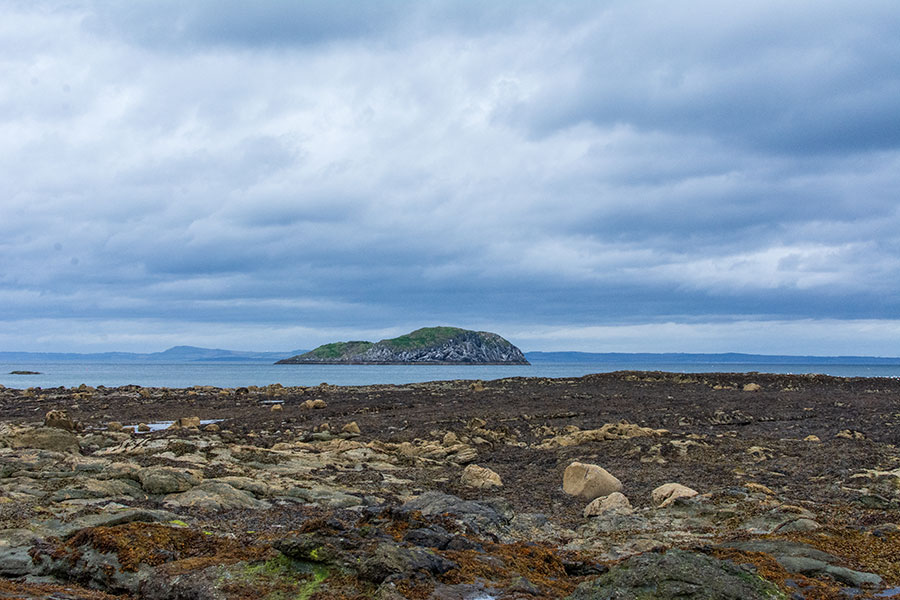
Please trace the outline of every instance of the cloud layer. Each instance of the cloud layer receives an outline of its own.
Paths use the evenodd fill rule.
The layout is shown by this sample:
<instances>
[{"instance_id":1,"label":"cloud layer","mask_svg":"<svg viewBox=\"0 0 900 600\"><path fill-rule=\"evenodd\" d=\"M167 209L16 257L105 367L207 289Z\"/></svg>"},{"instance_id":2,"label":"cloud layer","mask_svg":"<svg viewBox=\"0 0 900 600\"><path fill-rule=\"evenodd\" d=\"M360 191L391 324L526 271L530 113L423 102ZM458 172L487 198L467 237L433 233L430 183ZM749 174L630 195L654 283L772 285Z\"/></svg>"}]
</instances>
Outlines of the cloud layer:
<instances>
[{"instance_id":1,"label":"cloud layer","mask_svg":"<svg viewBox=\"0 0 900 600\"><path fill-rule=\"evenodd\" d=\"M426 3L285 2L11 3L0 26L0 306L0 345L9 350L157 350L176 342L260 349L309 347L338 335L378 337L437 322L497 330L529 349L736 351L898 355L900 348L884 334L900 323L900 111L900 12L894 3L760 2L738 7L715 2Z\"/></svg>"}]
</instances>

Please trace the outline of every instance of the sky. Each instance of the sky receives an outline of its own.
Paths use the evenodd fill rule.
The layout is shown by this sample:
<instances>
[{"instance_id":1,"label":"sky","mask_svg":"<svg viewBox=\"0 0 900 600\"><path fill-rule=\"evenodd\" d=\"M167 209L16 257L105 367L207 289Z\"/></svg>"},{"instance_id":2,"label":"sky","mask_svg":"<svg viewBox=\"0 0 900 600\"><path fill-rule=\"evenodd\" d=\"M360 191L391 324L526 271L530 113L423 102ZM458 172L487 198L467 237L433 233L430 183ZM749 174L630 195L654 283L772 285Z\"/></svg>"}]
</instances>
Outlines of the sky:
<instances>
[{"instance_id":1,"label":"sky","mask_svg":"<svg viewBox=\"0 0 900 600\"><path fill-rule=\"evenodd\" d=\"M178 0L80 1L0 0L0 351L157 351L178 344L251 350L307 349L334 340L388 338L422 326L449 325L498 332L524 350L618 352L737 352L741 353L900 356L900 3L885 1L519 1Z\"/></svg>"}]
</instances>

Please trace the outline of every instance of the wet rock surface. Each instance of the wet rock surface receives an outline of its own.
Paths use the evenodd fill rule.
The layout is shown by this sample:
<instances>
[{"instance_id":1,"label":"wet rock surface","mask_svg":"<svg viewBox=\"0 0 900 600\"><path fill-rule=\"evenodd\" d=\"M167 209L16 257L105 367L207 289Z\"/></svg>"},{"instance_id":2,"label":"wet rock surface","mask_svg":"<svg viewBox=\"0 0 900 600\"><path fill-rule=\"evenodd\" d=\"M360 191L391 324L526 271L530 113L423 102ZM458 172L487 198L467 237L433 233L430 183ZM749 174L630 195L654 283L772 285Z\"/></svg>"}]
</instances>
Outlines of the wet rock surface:
<instances>
[{"instance_id":1,"label":"wet rock surface","mask_svg":"<svg viewBox=\"0 0 900 600\"><path fill-rule=\"evenodd\" d=\"M481 382L457 381L391 386L340 387L146 388L0 389L0 598L256 598L503 598L888 598L900 583L900 385L896 380L750 374L688 375L626 372L567 379L509 379Z\"/></svg>"}]
</instances>

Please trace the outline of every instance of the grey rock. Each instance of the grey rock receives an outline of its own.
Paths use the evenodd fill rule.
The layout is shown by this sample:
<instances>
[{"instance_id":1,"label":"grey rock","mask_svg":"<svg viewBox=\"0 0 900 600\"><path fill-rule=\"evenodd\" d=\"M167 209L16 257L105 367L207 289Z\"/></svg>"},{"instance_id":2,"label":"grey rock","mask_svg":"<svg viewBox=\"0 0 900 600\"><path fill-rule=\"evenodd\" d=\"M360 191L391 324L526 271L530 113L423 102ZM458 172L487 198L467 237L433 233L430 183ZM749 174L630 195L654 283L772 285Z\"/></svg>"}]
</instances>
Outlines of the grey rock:
<instances>
[{"instance_id":1,"label":"grey rock","mask_svg":"<svg viewBox=\"0 0 900 600\"><path fill-rule=\"evenodd\" d=\"M440 575L456 567L456 564L423 548L401 546L394 543L386 542L379 545L371 556L363 560L360 566L360 577L379 584L392 575L402 574L407 575L417 572L421 572L431 575Z\"/></svg>"},{"instance_id":2,"label":"grey rock","mask_svg":"<svg viewBox=\"0 0 900 600\"><path fill-rule=\"evenodd\" d=\"M776 559L779 564L789 572L808 576L827 575L842 583L856 587L874 587L882 584L882 578L876 574L861 572L842 567L829 564L823 561L804 557L792 556L781 556Z\"/></svg>"},{"instance_id":3,"label":"grey rock","mask_svg":"<svg viewBox=\"0 0 900 600\"><path fill-rule=\"evenodd\" d=\"M142 487L150 494L168 494L186 491L197 485L203 480L199 472L188 469L178 469L171 467L155 466L141 471L139 476Z\"/></svg>"},{"instance_id":4,"label":"grey rock","mask_svg":"<svg viewBox=\"0 0 900 600\"><path fill-rule=\"evenodd\" d=\"M258 500L249 492L237 489L226 483L213 481L207 481L184 492L167 496L164 502L165 506L176 507L190 507L208 510L222 510L242 508L251 509L263 509L272 506L267 502Z\"/></svg>"},{"instance_id":5,"label":"grey rock","mask_svg":"<svg viewBox=\"0 0 900 600\"><path fill-rule=\"evenodd\" d=\"M7 577L20 577L32 573L32 561L29 551L39 538L32 531L25 529L9 529L0 531L0 575Z\"/></svg>"},{"instance_id":6,"label":"grey rock","mask_svg":"<svg viewBox=\"0 0 900 600\"><path fill-rule=\"evenodd\" d=\"M315 486L309 487L294 486L287 491L287 495L294 498L298 498L308 503L337 508L347 508L361 505L362 501L359 497L326 487L313 485Z\"/></svg>"},{"instance_id":7,"label":"grey rock","mask_svg":"<svg viewBox=\"0 0 900 600\"><path fill-rule=\"evenodd\" d=\"M882 578L876 574L856 571L840 566L840 559L832 555L801 543L784 540L753 540L741 542L726 543L721 546L739 550L753 552L763 552L772 555L780 565L790 572L806 575L828 575L843 583L858 587L882 585Z\"/></svg>"},{"instance_id":8,"label":"grey rock","mask_svg":"<svg viewBox=\"0 0 900 600\"><path fill-rule=\"evenodd\" d=\"M784 598L783 594L774 585L728 561L723 561L703 554L693 553L675 549L662 554L648 553L632 557L613 567L605 574L591 581L580 584L567 600L641 600L645 599L674 600L771 600Z\"/></svg>"},{"instance_id":9,"label":"grey rock","mask_svg":"<svg viewBox=\"0 0 900 600\"><path fill-rule=\"evenodd\" d=\"M414 511L419 510L424 516L435 516L449 514L456 516L460 522L477 532L494 531L506 531L510 520L499 508L484 502L467 501L451 495L435 491L429 491L405 503L401 508L407 510Z\"/></svg>"},{"instance_id":10,"label":"grey rock","mask_svg":"<svg viewBox=\"0 0 900 600\"><path fill-rule=\"evenodd\" d=\"M131 480L98 480L90 479L56 491L52 494L51 499L55 502L73 499L93 499L128 496L134 498L141 498L146 496L141 487Z\"/></svg>"},{"instance_id":11,"label":"grey rock","mask_svg":"<svg viewBox=\"0 0 900 600\"><path fill-rule=\"evenodd\" d=\"M805 532L814 531L822 527L814 520L806 518L801 518L784 524L777 529L778 533L799 532Z\"/></svg>"},{"instance_id":12,"label":"grey rock","mask_svg":"<svg viewBox=\"0 0 900 600\"><path fill-rule=\"evenodd\" d=\"M44 537L56 537L67 540L80 530L91 527L108 527L133 522L166 522L178 519L177 515L169 511L127 508L122 510L106 511L102 513L81 516L65 524L56 520L51 520L44 523L35 532Z\"/></svg>"}]
</instances>

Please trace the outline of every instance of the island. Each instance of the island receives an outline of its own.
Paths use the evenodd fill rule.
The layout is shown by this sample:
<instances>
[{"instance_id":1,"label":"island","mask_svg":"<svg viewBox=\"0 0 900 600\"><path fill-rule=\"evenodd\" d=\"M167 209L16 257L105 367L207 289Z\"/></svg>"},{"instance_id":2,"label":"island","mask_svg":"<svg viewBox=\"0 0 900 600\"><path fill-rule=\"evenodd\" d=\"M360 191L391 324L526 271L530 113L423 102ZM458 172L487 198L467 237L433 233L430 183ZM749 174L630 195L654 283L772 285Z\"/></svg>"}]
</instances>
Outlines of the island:
<instances>
[{"instance_id":1,"label":"island","mask_svg":"<svg viewBox=\"0 0 900 600\"><path fill-rule=\"evenodd\" d=\"M323 345L303 354L278 361L274 364L321 364L436 365L471 364L486 365L530 365L520 349L496 333L469 330L453 327L428 327L419 329L405 335L377 342L361 341L336 342Z\"/></svg>"}]
</instances>

